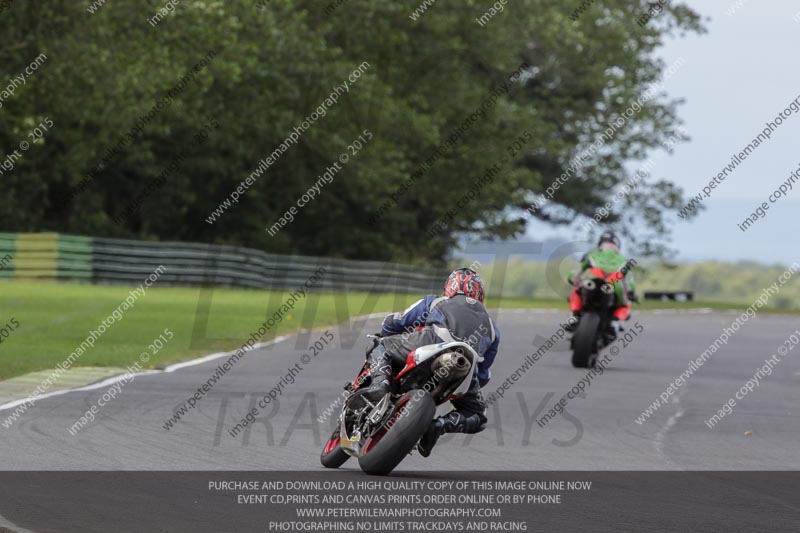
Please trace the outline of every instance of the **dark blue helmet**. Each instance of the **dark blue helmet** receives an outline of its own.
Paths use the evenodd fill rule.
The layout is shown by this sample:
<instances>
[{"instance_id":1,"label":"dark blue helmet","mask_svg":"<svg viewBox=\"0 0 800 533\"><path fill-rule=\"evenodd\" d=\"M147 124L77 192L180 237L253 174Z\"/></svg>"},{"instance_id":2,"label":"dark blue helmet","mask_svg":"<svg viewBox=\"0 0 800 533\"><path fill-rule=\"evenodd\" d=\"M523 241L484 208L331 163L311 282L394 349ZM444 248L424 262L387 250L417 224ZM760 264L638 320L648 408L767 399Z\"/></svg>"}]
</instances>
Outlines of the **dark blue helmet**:
<instances>
[{"instance_id":1,"label":"dark blue helmet","mask_svg":"<svg viewBox=\"0 0 800 533\"><path fill-rule=\"evenodd\" d=\"M619 238L614 231L609 230L602 233L599 239L597 246L599 247L605 243L610 243L616 246L618 250L621 249L621 242Z\"/></svg>"}]
</instances>

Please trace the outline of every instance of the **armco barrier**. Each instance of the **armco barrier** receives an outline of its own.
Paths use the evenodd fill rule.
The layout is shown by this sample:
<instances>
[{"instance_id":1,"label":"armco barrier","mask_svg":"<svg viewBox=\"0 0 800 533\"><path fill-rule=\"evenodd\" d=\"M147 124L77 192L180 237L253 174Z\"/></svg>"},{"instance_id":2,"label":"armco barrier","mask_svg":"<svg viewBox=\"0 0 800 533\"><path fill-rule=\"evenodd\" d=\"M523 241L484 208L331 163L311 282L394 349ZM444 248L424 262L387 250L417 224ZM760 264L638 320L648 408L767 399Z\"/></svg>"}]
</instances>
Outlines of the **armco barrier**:
<instances>
[{"instance_id":1,"label":"armco barrier","mask_svg":"<svg viewBox=\"0 0 800 533\"><path fill-rule=\"evenodd\" d=\"M159 242L86 237L49 233L24 234L0 233L0 279L74 282L133 285L139 283L161 264L167 269L158 280L161 285L205 285L272 289L295 288L301 285L320 267L324 266L326 271L319 285L320 290L339 291L346 290L372 292L438 292L447 271L380 262L298 256L282 256L244 247L178 242Z\"/></svg>"}]
</instances>

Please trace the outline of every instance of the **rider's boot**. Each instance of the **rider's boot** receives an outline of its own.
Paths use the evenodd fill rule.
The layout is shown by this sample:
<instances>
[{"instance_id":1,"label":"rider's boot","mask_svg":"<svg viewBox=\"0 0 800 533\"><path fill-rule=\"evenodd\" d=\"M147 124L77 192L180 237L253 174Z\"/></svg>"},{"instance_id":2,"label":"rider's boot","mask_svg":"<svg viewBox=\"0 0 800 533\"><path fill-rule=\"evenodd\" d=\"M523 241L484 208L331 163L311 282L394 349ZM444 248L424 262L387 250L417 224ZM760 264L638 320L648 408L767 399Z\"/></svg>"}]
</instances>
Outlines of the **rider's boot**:
<instances>
[{"instance_id":1,"label":"rider's boot","mask_svg":"<svg viewBox=\"0 0 800 533\"><path fill-rule=\"evenodd\" d=\"M574 332L577 328L579 321L581 317L581 311L573 311L567 322L562 325L563 329L568 332Z\"/></svg>"},{"instance_id":2,"label":"rider's boot","mask_svg":"<svg viewBox=\"0 0 800 533\"><path fill-rule=\"evenodd\" d=\"M382 344L379 344L370 351L369 357L371 385L363 391L362 396L373 404L377 402L384 397L389 390L392 373L390 358Z\"/></svg>"},{"instance_id":3,"label":"rider's boot","mask_svg":"<svg viewBox=\"0 0 800 533\"><path fill-rule=\"evenodd\" d=\"M443 416L433 420L426 431L421 438L417 447L421 456L428 457L439 438L446 433L476 433L482 430L485 426L485 419L478 414L465 416L457 411L453 411Z\"/></svg>"},{"instance_id":4,"label":"rider's boot","mask_svg":"<svg viewBox=\"0 0 800 533\"><path fill-rule=\"evenodd\" d=\"M606 332L606 338L607 344L614 342L618 338L619 334L625 330L621 323L618 319L614 318L609 323L608 328Z\"/></svg>"}]
</instances>

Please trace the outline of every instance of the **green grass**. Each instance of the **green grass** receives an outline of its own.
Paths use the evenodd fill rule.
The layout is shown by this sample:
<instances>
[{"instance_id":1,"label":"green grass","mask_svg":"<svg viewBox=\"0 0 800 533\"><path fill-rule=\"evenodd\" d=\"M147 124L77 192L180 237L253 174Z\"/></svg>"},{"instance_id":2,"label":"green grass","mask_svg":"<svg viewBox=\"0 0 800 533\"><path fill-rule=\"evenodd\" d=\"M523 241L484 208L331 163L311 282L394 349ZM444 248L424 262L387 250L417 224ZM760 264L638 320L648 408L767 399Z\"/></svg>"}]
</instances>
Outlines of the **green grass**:
<instances>
[{"instance_id":1,"label":"green grass","mask_svg":"<svg viewBox=\"0 0 800 533\"><path fill-rule=\"evenodd\" d=\"M215 289L206 292L212 296L207 314L197 309L202 291L197 288L155 288L150 289L101 336L94 346L83 354L73 366L128 366L137 361L140 354L168 327L175 335L158 354L151 354L150 367L157 367L216 351L236 348L287 300L289 293L248 290ZM0 283L0 327L15 318L20 324L0 345L0 380L33 371L53 368L75 350L100 323L121 304L130 291L130 287L58 284ZM302 328L317 328L343 322L352 316L402 308L416 299L413 295L392 295L370 296L363 294L340 295L312 293L309 299L302 299L287 318L266 333L261 341Z\"/></svg>"},{"instance_id":2,"label":"green grass","mask_svg":"<svg viewBox=\"0 0 800 533\"><path fill-rule=\"evenodd\" d=\"M101 336L94 346L79 358L74 366L128 366L137 361L140 354L168 327L175 336L156 355L151 352L150 367L158 367L217 351L237 348L289 297L289 293L251 290L216 289L206 292L212 296L207 313L199 311L201 288L163 288L153 287ZM20 326L0 343L0 380L30 372L53 368L77 348L100 322L118 307L130 291L130 287L1 282L0 287L0 327L16 319ZM303 299L287 317L260 340L266 340L303 328L315 329L340 323L359 315L404 309L420 295L386 295L311 293L310 299ZM566 310L566 302L559 300L506 299L487 302L489 307L520 308L554 308ZM684 304L672 302L645 302L639 309L665 308L710 307L717 309L742 309L743 305L696 302Z\"/></svg>"}]
</instances>

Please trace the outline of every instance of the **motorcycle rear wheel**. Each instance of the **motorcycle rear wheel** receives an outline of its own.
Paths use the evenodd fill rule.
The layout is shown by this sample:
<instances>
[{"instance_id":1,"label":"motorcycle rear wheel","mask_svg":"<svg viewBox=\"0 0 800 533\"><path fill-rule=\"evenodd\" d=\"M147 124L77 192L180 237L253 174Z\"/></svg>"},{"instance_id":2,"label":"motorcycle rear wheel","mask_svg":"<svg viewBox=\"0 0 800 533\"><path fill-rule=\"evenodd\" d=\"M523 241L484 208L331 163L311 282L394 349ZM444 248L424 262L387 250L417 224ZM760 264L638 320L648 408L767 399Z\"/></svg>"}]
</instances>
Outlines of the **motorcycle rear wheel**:
<instances>
[{"instance_id":1,"label":"motorcycle rear wheel","mask_svg":"<svg viewBox=\"0 0 800 533\"><path fill-rule=\"evenodd\" d=\"M594 312L587 312L582 315L577 328L572 338L572 346L573 350L572 361L572 365L577 368L594 368L597 357L597 338L600 321L600 316Z\"/></svg>"},{"instance_id":2,"label":"motorcycle rear wheel","mask_svg":"<svg viewBox=\"0 0 800 533\"><path fill-rule=\"evenodd\" d=\"M387 475L408 455L428 428L435 415L436 407L433 398L425 391L418 389L404 394L397 402L392 415L381 431L366 442L362 454L358 459L359 465L365 473L373 475Z\"/></svg>"}]
</instances>

